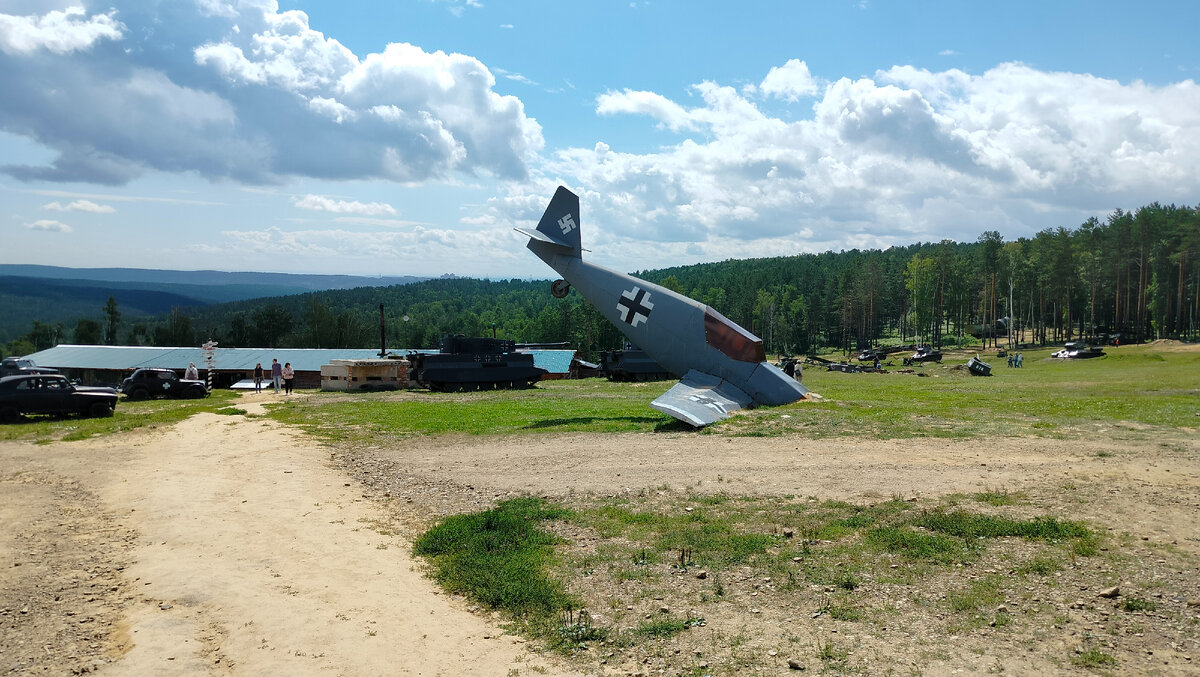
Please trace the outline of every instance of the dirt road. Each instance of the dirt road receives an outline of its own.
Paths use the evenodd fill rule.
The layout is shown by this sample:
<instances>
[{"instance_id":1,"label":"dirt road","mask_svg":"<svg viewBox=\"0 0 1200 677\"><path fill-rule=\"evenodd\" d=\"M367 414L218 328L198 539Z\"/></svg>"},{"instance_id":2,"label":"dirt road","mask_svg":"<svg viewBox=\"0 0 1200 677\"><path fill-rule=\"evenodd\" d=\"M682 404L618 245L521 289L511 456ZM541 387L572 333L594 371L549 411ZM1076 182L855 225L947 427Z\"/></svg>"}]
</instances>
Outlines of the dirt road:
<instances>
[{"instance_id":1,"label":"dirt road","mask_svg":"<svg viewBox=\"0 0 1200 677\"><path fill-rule=\"evenodd\" d=\"M70 674L94 670L113 675L285 674L360 675L502 675L532 667L557 673L515 639L458 601L439 594L410 558L409 537L396 534L377 505L362 498L363 487L330 467L328 451L267 421L205 414L166 430L97 441L48 445L0 444L0 523L7 525L0 540L0 674Z\"/></svg>"},{"instance_id":2,"label":"dirt road","mask_svg":"<svg viewBox=\"0 0 1200 677\"><path fill-rule=\"evenodd\" d=\"M863 503L896 496L930 498L987 490L1020 491L1048 512L1101 525L1123 546L1123 567L1138 578L1128 582L1158 602L1158 613L1133 616L1138 626L1110 622L1107 607L1075 601L1092 579L1040 601L1047 622L998 638L989 630L944 644L944 622L915 615L905 631L835 635L869 663L933 674L985 673L1000 664L1016 672L1080 672L1070 657L1081 641L1104 628L1105 648L1128 674L1198 674L1200 563L1200 439L1186 430L1167 438L1120 426L1089 442L1037 439L872 441L718 437L689 433L417 440L396 448L328 448L265 419L204 414L170 427L66 444L0 443L0 636L0 674L210 675L568 674L574 669L622 674L677 672L709 645L675 647L663 658L632 653L604 666L594 660L573 666L536 652L463 600L447 598L422 576L408 549L413 535L440 515L489 506L498 498L526 493L563 497L573 492L608 495L677 490L840 499ZM763 656L788 637L810 647L835 636L825 620L780 609L751 612L725 603L709 617L735 637L755 626L737 650ZM731 579L728 596L759 601L757 585L740 592ZM273 395L244 398L252 414ZM704 641L711 633L681 634L681 641ZM782 672L786 673L786 654L770 655Z\"/></svg>"}]
</instances>

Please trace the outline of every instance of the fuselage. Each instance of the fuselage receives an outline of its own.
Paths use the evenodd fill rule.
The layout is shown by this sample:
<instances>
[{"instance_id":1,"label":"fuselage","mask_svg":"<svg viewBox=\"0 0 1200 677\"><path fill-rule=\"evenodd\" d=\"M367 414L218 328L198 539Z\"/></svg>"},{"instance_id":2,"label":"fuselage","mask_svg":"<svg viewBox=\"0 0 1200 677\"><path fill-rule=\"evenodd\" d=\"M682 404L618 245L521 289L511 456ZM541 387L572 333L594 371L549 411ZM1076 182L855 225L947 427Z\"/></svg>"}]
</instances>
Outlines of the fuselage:
<instances>
[{"instance_id":1,"label":"fuselage","mask_svg":"<svg viewBox=\"0 0 1200 677\"><path fill-rule=\"evenodd\" d=\"M581 257L564 254L562 248L532 238L527 247L570 283L629 339L663 367L680 378L693 369L717 377L740 389L758 404L779 405L797 401L807 392L800 384L766 361L762 341L708 306L658 285L584 261Z\"/></svg>"}]
</instances>

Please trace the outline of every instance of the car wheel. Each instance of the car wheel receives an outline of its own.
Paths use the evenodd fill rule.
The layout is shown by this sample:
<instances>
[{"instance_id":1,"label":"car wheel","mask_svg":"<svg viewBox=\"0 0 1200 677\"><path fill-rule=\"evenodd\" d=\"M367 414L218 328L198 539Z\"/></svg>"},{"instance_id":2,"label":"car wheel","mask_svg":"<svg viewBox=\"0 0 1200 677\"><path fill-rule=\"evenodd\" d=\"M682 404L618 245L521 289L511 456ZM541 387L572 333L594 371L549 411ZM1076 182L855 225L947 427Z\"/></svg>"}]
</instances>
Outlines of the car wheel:
<instances>
[{"instance_id":1,"label":"car wheel","mask_svg":"<svg viewBox=\"0 0 1200 677\"><path fill-rule=\"evenodd\" d=\"M129 392L127 396L129 400L136 401L140 401L144 400L148 398L148 392L143 388L139 388Z\"/></svg>"},{"instance_id":2,"label":"car wheel","mask_svg":"<svg viewBox=\"0 0 1200 677\"><path fill-rule=\"evenodd\" d=\"M185 397L191 399L201 399L207 395L207 391L203 388L196 387L198 388L192 388L185 392Z\"/></svg>"},{"instance_id":3,"label":"car wheel","mask_svg":"<svg viewBox=\"0 0 1200 677\"><path fill-rule=\"evenodd\" d=\"M0 409L0 422L9 423L19 421L21 417L19 410L11 406L5 406Z\"/></svg>"},{"instance_id":4,"label":"car wheel","mask_svg":"<svg viewBox=\"0 0 1200 677\"><path fill-rule=\"evenodd\" d=\"M114 411L113 407L105 402L95 402L89 407L88 414L93 418L109 417L113 415Z\"/></svg>"}]
</instances>

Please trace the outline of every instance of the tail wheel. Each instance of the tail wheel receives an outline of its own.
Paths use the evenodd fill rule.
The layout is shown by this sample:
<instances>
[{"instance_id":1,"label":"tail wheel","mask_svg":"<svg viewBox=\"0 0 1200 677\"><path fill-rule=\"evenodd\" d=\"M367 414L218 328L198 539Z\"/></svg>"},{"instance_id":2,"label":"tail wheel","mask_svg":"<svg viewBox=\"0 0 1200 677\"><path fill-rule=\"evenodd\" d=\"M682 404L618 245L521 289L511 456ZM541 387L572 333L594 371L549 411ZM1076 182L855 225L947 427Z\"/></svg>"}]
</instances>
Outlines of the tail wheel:
<instances>
[{"instance_id":1,"label":"tail wheel","mask_svg":"<svg viewBox=\"0 0 1200 677\"><path fill-rule=\"evenodd\" d=\"M570 285L565 279L557 279L551 283L551 293L553 297L561 299L566 297L569 293L570 289Z\"/></svg>"}]
</instances>

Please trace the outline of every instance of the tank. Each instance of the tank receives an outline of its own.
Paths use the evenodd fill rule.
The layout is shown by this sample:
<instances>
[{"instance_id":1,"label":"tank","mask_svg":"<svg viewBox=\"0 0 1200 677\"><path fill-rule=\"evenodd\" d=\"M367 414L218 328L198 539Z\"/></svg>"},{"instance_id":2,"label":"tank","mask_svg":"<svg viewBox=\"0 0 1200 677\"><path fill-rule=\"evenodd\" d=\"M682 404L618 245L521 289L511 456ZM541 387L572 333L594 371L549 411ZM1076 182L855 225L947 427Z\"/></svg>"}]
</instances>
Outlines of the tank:
<instances>
[{"instance_id":1,"label":"tank","mask_svg":"<svg viewBox=\"0 0 1200 677\"><path fill-rule=\"evenodd\" d=\"M448 335L443 338L440 353L409 353L410 378L420 386L441 392L452 392L533 387L548 371L535 366L532 354L517 352L515 341L489 338Z\"/></svg>"},{"instance_id":2,"label":"tank","mask_svg":"<svg viewBox=\"0 0 1200 677\"><path fill-rule=\"evenodd\" d=\"M669 379L673 376L651 358L641 349L628 345L622 350L600 351L599 356L599 370L609 381L644 381Z\"/></svg>"}]
</instances>

